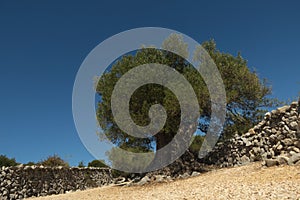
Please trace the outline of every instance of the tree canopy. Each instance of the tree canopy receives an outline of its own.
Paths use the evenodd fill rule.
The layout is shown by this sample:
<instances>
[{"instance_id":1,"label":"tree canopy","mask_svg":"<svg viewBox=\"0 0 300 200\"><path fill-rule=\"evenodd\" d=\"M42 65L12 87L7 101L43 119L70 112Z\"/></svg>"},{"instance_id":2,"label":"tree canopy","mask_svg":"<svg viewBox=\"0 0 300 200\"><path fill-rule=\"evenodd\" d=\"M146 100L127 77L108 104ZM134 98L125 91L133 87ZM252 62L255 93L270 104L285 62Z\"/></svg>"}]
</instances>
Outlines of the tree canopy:
<instances>
[{"instance_id":1,"label":"tree canopy","mask_svg":"<svg viewBox=\"0 0 300 200\"><path fill-rule=\"evenodd\" d=\"M157 150L169 143L177 132L179 126L181 113L180 106L176 97L168 88L155 84L150 84L144 85L136 90L131 97L129 108L131 117L135 123L141 126L145 126L151 122L148 113L151 106L155 104L161 104L167 112L167 120L162 130L153 137L143 138L136 138L122 131L116 123L113 117L111 105L111 97L114 87L119 79L130 70L141 65L151 63L157 63L167 65L180 73L189 81L195 92L199 105L199 118L194 122L199 124L195 128L197 128L205 135L208 126L210 122L211 110L211 105L209 93L204 80L194 67L184 58L188 56L188 47L180 35L172 35L164 41L163 46L171 50L180 51L180 55L186 55L182 57L169 51L160 50L152 48L144 48L123 56L118 60L100 77L96 87L96 91L101 98L97 105L97 119L104 132L99 135L104 134L111 142L120 147L129 151L136 152L147 152L150 150ZM238 53L237 57L227 53L223 53L218 50L214 41L210 40L202 44L203 47L214 61L222 77L225 86L226 94L226 120L222 136L223 139L228 138L235 134L241 134L250 128L262 118L263 114L268 107L272 107L276 101L269 97L271 89L265 80L261 81L255 71L251 70L248 66L247 61ZM192 146L194 152L196 147L195 143L202 143L203 139L197 137Z\"/></svg>"}]
</instances>

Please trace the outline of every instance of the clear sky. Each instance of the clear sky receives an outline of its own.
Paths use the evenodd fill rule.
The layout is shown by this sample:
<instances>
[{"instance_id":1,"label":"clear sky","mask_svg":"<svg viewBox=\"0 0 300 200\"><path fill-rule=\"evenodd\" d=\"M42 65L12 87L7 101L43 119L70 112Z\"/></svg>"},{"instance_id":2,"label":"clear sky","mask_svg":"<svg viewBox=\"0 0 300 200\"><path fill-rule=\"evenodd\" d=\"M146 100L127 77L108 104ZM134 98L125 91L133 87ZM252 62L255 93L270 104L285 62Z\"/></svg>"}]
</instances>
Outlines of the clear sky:
<instances>
[{"instance_id":1,"label":"clear sky","mask_svg":"<svg viewBox=\"0 0 300 200\"><path fill-rule=\"evenodd\" d=\"M87 151L80 141L73 122L72 111L72 90L76 74L83 60L94 47L107 38L122 31L134 28L152 26L170 28L186 34L200 43L213 37L221 51L228 52L236 55L239 50L251 67L255 68L261 78L267 78L273 86L273 95L282 100L296 98L300 89L300 3L296 1L178 1L171 0L157 1L57 1L47 1L30 0L26 1L0 1L0 131L0 153L15 158L18 162L38 161L45 158L49 155L58 154L72 165L76 165L82 160L86 163L94 159Z\"/></svg>"}]
</instances>

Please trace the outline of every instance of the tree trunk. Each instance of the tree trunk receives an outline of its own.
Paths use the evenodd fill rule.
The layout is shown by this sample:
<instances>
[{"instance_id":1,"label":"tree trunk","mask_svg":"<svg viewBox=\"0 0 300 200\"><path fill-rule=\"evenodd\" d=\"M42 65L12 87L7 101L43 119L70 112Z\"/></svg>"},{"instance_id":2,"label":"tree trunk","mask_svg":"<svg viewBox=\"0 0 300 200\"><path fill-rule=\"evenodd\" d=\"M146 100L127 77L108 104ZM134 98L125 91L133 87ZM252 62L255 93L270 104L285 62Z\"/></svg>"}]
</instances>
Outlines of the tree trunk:
<instances>
[{"instance_id":1,"label":"tree trunk","mask_svg":"<svg viewBox=\"0 0 300 200\"><path fill-rule=\"evenodd\" d=\"M169 163L169 162L171 158L171 152L165 150L163 151L158 151L170 143L173 138L171 134L169 133L161 132L156 135L155 134L156 144L156 150L154 159L148 167L149 169L158 168L155 166L159 166L159 169L163 164L164 163Z\"/></svg>"}]
</instances>

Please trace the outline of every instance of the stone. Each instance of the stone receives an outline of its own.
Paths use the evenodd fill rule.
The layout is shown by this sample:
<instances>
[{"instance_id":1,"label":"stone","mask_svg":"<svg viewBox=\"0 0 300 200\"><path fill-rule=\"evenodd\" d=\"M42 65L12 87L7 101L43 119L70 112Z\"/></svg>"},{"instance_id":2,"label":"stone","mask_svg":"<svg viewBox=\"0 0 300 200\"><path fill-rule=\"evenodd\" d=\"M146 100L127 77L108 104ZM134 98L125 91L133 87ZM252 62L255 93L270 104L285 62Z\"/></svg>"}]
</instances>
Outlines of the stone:
<instances>
[{"instance_id":1,"label":"stone","mask_svg":"<svg viewBox=\"0 0 300 200\"><path fill-rule=\"evenodd\" d=\"M269 139L272 141L276 141L278 137L277 135L273 134L271 135L270 135Z\"/></svg>"},{"instance_id":2,"label":"stone","mask_svg":"<svg viewBox=\"0 0 300 200\"><path fill-rule=\"evenodd\" d=\"M187 173L185 173L183 174L178 176L179 179L184 179L189 177L191 176Z\"/></svg>"},{"instance_id":3,"label":"stone","mask_svg":"<svg viewBox=\"0 0 300 200\"><path fill-rule=\"evenodd\" d=\"M295 147L300 148L300 141L295 141L294 144Z\"/></svg>"},{"instance_id":4,"label":"stone","mask_svg":"<svg viewBox=\"0 0 300 200\"><path fill-rule=\"evenodd\" d=\"M161 175L154 175L155 181L156 182L163 182L166 177L167 176Z\"/></svg>"},{"instance_id":5,"label":"stone","mask_svg":"<svg viewBox=\"0 0 300 200\"><path fill-rule=\"evenodd\" d=\"M300 153L296 154L295 154L290 157L288 161L288 163L289 165L293 165L294 164L300 160Z\"/></svg>"},{"instance_id":6,"label":"stone","mask_svg":"<svg viewBox=\"0 0 300 200\"><path fill-rule=\"evenodd\" d=\"M277 111L281 114L283 114L291 107L287 105L279 108L277 108Z\"/></svg>"},{"instance_id":7,"label":"stone","mask_svg":"<svg viewBox=\"0 0 300 200\"><path fill-rule=\"evenodd\" d=\"M282 141L285 146L290 146L294 143L293 142L291 139L287 138Z\"/></svg>"},{"instance_id":8,"label":"stone","mask_svg":"<svg viewBox=\"0 0 300 200\"><path fill-rule=\"evenodd\" d=\"M242 165L248 164L250 162L250 158L245 155L241 157L240 161Z\"/></svg>"},{"instance_id":9,"label":"stone","mask_svg":"<svg viewBox=\"0 0 300 200\"><path fill-rule=\"evenodd\" d=\"M135 183L139 182L141 179L141 177L136 177L132 179L132 182Z\"/></svg>"},{"instance_id":10,"label":"stone","mask_svg":"<svg viewBox=\"0 0 300 200\"><path fill-rule=\"evenodd\" d=\"M300 153L300 149L299 149L296 147L292 147L292 150L297 153Z\"/></svg>"},{"instance_id":11,"label":"stone","mask_svg":"<svg viewBox=\"0 0 300 200\"><path fill-rule=\"evenodd\" d=\"M289 121L294 122L296 122L298 118L297 116L291 116L290 118L289 116Z\"/></svg>"},{"instance_id":12,"label":"stone","mask_svg":"<svg viewBox=\"0 0 300 200\"><path fill-rule=\"evenodd\" d=\"M6 189L4 188L5 189L2 193L3 196L6 196L8 193Z\"/></svg>"},{"instance_id":13,"label":"stone","mask_svg":"<svg viewBox=\"0 0 300 200\"><path fill-rule=\"evenodd\" d=\"M191 177L199 176L201 173L194 171L191 175Z\"/></svg>"},{"instance_id":14,"label":"stone","mask_svg":"<svg viewBox=\"0 0 300 200\"><path fill-rule=\"evenodd\" d=\"M254 128L251 129L250 128L248 132L251 134L249 135L255 135L256 134Z\"/></svg>"},{"instance_id":15,"label":"stone","mask_svg":"<svg viewBox=\"0 0 300 200\"><path fill-rule=\"evenodd\" d=\"M295 101L291 103L290 106L292 108L297 108L298 107L298 103L299 102Z\"/></svg>"},{"instance_id":16,"label":"stone","mask_svg":"<svg viewBox=\"0 0 300 200\"><path fill-rule=\"evenodd\" d=\"M283 147L280 143L276 148L276 150L280 151L284 148Z\"/></svg>"},{"instance_id":17,"label":"stone","mask_svg":"<svg viewBox=\"0 0 300 200\"><path fill-rule=\"evenodd\" d=\"M256 154L260 153L261 149L260 151L260 147L255 147L252 149L254 154L256 155Z\"/></svg>"},{"instance_id":18,"label":"stone","mask_svg":"<svg viewBox=\"0 0 300 200\"><path fill-rule=\"evenodd\" d=\"M275 166L279 164L278 160L276 159L266 159L265 162L266 166L269 167Z\"/></svg>"},{"instance_id":19,"label":"stone","mask_svg":"<svg viewBox=\"0 0 300 200\"><path fill-rule=\"evenodd\" d=\"M144 185L150 182L150 178L147 176L143 177L137 184L138 185Z\"/></svg>"},{"instance_id":20,"label":"stone","mask_svg":"<svg viewBox=\"0 0 300 200\"><path fill-rule=\"evenodd\" d=\"M270 119L271 117L271 112L267 112L265 115L266 120Z\"/></svg>"},{"instance_id":21,"label":"stone","mask_svg":"<svg viewBox=\"0 0 300 200\"><path fill-rule=\"evenodd\" d=\"M278 110L272 110L271 113L271 117L276 117L277 113L278 115Z\"/></svg>"},{"instance_id":22,"label":"stone","mask_svg":"<svg viewBox=\"0 0 300 200\"><path fill-rule=\"evenodd\" d=\"M279 165L283 165L288 163L289 158L285 156L279 156L277 157L278 163Z\"/></svg>"},{"instance_id":23,"label":"stone","mask_svg":"<svg viewBox=\"0 0 300 200\"><path fill-rule=\"evenodd\" d=\"M284 125L284 131L285 129L288 133L290 131L289 127L286 125Z\"/></svg>"},{"instance_id":24,"label":"stone","mask_svg":"<svg viewBox=\"0 0 300 200\"><path fill-rule=\"evenodd\" d=\"M173 181L172 177L171 176L167 176L166 179L168 181Z\"/></svg>"},{"instance_id":25,"label":"stone","mask_svg":"<svg viewBox=\"0 0 300 200\"><path fill-rule=\"evenodd\" d=\"M297 130L298 124L296 121L292 121L289 125L290 128L295 131Z\"/></svg>"},{"instance_id":26,"label":"stone","mask_svg":"<svg viewBox=\"0 0 300 200\"><path fill-rule=\"evenodd\" d=\"M120 184L125 182L126 180L126 178L122 177L117 177L119 178L115 179L114 183L115 181L115 184Z\"/></svg>"},{"instance_id":27,"label":"stone","mask_svg":"<svg viewBox=\"0 0 300 200\"><path fill-rule=\"evenodd\" d=\"M246 147L251 146L252 145L250 141L245 138L242 138L242 140Z\"/></svg>"}]
</instances>

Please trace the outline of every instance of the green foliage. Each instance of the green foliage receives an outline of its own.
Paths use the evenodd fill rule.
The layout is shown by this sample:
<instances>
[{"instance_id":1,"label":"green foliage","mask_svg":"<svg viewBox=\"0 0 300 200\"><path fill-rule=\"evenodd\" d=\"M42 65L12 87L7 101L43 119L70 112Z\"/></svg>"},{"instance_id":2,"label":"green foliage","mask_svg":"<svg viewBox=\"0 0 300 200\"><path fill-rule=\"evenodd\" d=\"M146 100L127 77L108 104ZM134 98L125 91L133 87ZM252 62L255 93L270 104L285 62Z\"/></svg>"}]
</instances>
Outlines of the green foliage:
<instances>
[{"instance_id":1,"label":"green foliage","mask_svg":"<svg viewBox=\"0 0 300 200\"><path fill-rule=\"evenodd\" d=\"M0 155L0 167L5 166L5 167L14 166L18 165L19 163L16 162L15 158L9 158L5 155Z\"/></svg>"},{"instance_id":2,"label":"green foliage","mask_svg":"<svg viewBox=\"0 0 300 200\"><path fill-rule=\"evenodd\" d=\"M133 137L120 130L113 118L111 110L111 95L115 85L119 78L121 76L131 69L142 64L153 63L158 63L173 67L175 69L184 75L186 79L193 83L198 99L204 101L201 97L200 91L205 90L205 84L195 69L184 59L172 53L149 48L145 48L137 52L135 56L129 55L124 57L113 65L110 71L106 73L100 78L96 89L98 94L102 97L102 101L98 102L97 118L107 138L115 144L130 151L137 151L142 152L153 148L152 145L155 140L157 149L169 142L177 131L180 123L181 111L177 98L168 88L155 84L148 84L141 87L136 90L131 97L130 104L130 113L132 118L135 123L141 126L149 125L150 121L148 114L150 107L155 104L161 104L165 109L168 117L164 128L154 137L143 139ZM159 141L163 141L161 146ZM202 85L203 89L199 89Z\"/></svg>"},{"instance_id":3,"label":"green foliage","mask_svg":"<svg viewBox=\"0 0 300 200\"><path fill-rule=\"evenodd\" d=\"M35 162L29 161L29 162L24 165L27 166L32 166L37 164Z\"/></svg>"},{"instance_id":4,"label":"green foliage","mask_svg":"<svg viewBox=\"0 0 300 200\"><path fill-rule=\"evenodd\" d=\"M264 112L267 112L267 108L274 107L279 105L279 101L276 99L268 97L271 93L271 88L265 79L259 80L257 73L250 70L245 59L243 59L239 52L236 57L230 54L221 52L216 48L216 44L212 39L211 41L205 42L202 45L206 50L214 61L220 72L225 86L227 100L227 116L223 134L223 138L229 138L236 134L240 134L245 133L248 129L252 127L257 123L262 120ZM210 116L209 110L206 108L202 116L206 118Z\"/></svg>"},{"instance_id":5,"label":"green foliage","mask_svg":"<svg viewBox=\"0 0 300 200\"><path fill-rule=\"evenodd\" d=\"M78 167L81 168L85 167L84 163L85 162L81 161L78 163Z\"/></svg>"},{"instance_id":6,"label":"green foliage","mask_svg":"<svg viewBox=\"0 0 300 200\"><path fill-rule=\"evenodd\" d=\"M57 155L55 153L53 156L49 156L47 159L43 160L37 164L49 167L59 167L57 166L69 167L69 164Z\"/></svg>"},{"instance_id":7,"label":"green foliage","mask_svg":"<svg viewBox=\"0 0 300 200\"><path fill-rule=\"evenodd\" d=\"M156 143L156 149L160 149L171 141L173 137L177 132L180 123L181 111L177 98L168 88L155 84L148 84L141 87L136 90L131 97L129 108L131 117L136 124L142 126L147 126L150 122L148 114L150 107L155 104L161 104L165 109L168 117L165 125L161 131L153 137L147 138L136 138L127 134L120 129L114 120L111 109L111 95L115 85L120 78L131 69L137 66L149 63L157 63L166 65L173 68L184 76L189 82L193 88L197 97L199 104L200 119L199 128L203 133L206 133L210 121L211 111L211 105L209 93L205 83L203 79L194 67L183 58L175 54L168 51L164 51L151 48L144 48L133 54L124 56L119 60L113 64L112 68L100 77L95 91L102 97L98 103L97 114L97 119L104 132L99 134L100 138L103 138L103 134L113 143L122 148L132 152L145 152L153 150L153 143ZM268 96L271 92L271 88L265 80L260 80L255 71L251 71L248 66L246 60L242 58L240 54L236 56L227 53L223 53L218 50L215 42L213 40L203 43L203 47L214 61L221 74L226 89L227 112L226 121L223 133L223 139L232 137L235 134L241 134L245 132L256 123L261 120L267 108L277 106L277 101ZM184 55L184 57L188 56L187 45L180 36L172 35L162 45L168 49L174 50ZM203 136L196 136L191 148L195 153L203 141ZM123 162L130 162L130 158L119 159ZM112 150L109 154L114 155L116 150Z\"/></svg>"},{"instance_id":8,"label":"green foliage","mask_svg":"<svg viewBox=\"0 0 300 200\"><path fill-rule=\"evenodd\" d=\"M193 137L193 141L189 148L189 151L195 155L196 156L198 156L199 151L203 143L204 139L205 136L200 135L196 135L194 136Z\"/></svg>"},{"instance_id":9,"label":"green foliage","mask_svg":"<svg viewBox=\"0 0 300 200\"><path fill-rule=\"evenodd\" d=\"M106 165L104 160L94 160L88 163L88 167L99 167L99 168L103 167L107 167L107 165Z\"/></svg>"}]
</instances>

